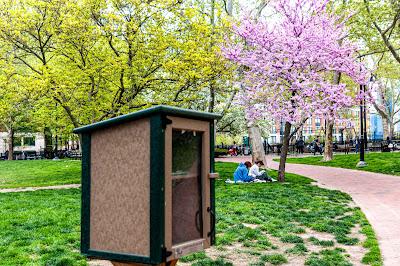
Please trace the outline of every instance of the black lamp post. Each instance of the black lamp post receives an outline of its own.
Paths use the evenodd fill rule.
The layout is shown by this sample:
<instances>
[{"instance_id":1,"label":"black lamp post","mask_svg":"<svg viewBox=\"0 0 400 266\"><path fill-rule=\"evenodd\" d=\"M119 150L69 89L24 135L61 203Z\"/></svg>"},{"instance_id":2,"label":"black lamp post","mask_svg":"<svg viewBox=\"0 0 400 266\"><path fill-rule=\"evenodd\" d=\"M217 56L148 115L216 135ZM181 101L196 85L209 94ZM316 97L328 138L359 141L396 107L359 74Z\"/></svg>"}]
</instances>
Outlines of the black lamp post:
<instances>
[{"instance_id":1,"label":"black lamp post","mask_svg":"<svg viewBox=\"0 0 400 266\"><path fill-rule=\"evenodd\" d=\"M368 148L368 142L367 125L367 118L366 120L367 112L365 96L366 90L366 85L364 85L363 88L364 88L363 101L364 111L363 115L364 123L364 139L365 149L367 152ZM371 76L371 80L372 82L372 78Z\"/></svg>"},{"instance_id":2,"label":"black lamp post","mask_svg":"<svg viewBox=\"0 0 400 266\"><path fill-rule=\"evenodd\" d=\"M365 150L364 150L366 146L364 143L364 140L366 136L366 125L365 106L365 98L363 93L363 96L361 100L360 101L360 141L359 145L360 149L360 160L357 165L357 167L364 167L368 165L366 164L364 156ZM365 92L365 85L360 85L360 92ZM365 122L365 126L364 124Z\"/></svg>"}]
</instances>

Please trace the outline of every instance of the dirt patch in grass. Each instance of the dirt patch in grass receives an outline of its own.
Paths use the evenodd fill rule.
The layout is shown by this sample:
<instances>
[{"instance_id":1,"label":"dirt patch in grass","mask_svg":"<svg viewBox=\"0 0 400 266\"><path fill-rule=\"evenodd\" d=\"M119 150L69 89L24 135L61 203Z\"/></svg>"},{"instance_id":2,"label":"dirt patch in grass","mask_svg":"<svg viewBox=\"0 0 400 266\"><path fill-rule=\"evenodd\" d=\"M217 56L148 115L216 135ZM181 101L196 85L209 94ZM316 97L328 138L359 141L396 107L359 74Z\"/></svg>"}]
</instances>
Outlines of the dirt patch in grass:
<instances>
[{"instance_id":1,"label":"dirt patch in grass","mask_svg":"<svg viewBox=\"0 0 400 266\"><path fill-rule=\"evenodd\" d=\"M364 247L363 246L363 242L364 244L367 239L367 237L363 234L361 232L361 226L357 223L352 229L351 234L350 232L349 237L358 239L361 241L356 245L351 245L349 246L338 244L338 247L345 249L349 255L348 260L354 265L365 265L361 263L362 259L364 258L368 251L368 249Z\"/></svg>"},{"instance_id":2,"label":"dirt patch in grass","mask_svg":"<svg viewBox=\"0 0 400 266\"><path fill-rule=\"evenodd\" d=\"M0 193L8 193L25 192L41 190L56 190L63 189L80 188L81 185L79 184L68 184L66 185L49 186L39 187L32 187L16 188L0 189Z\"/></svg>"},{"instance_id":3,"label":"dirt patch in grass","mask_svg":"<svg viewBox=\"0 0 400 266\"><path fill-rule=\"evenodd\" d=\"M113 265L110 261L104 260L90 260L88 263L89 266L113 266Z\"/></svg>"},{"instance_id":4,"label":"dirt patch in grass","mask_svg":"<svg viewBox=\"0 0 400 266\"><path fill-rule=\"evenodd\" d=\"M286 183L235 185L228 185L218 180L216 189L217 227L216 246L203 252L201 256L185 258L178 264L184 266L227 265L242 266L281 265L336 265L340 266L359 265L364 261L371 265L383 265L376 240L367 220L348 195L339 191L326 189L313 185L313 180L296 175L287 174ZM221 163L217 165L222 181L231 176L237 164ZM271 176L276 176L276 171L270 171Z\"/></svg>"},{"instance_id":5,"label":"dirt patch in grass","mask_svg":"<svg viewBox=\"0 0 400 266\"><path fill-rule=\"evenodd\" d=\"M260 257L279 254L285 257L287 261L284 265L294 266L305 265L306 260L311 254L323 252L325 250L330 250L334 251L338 248L344 250L343 254L347 261L355 266L362 265L361 261L368 250L361 245L366 240L366 236L360 232L361 226L358 224L352 228L349 237L361 239L359 243L355 245L346 245L337 243L333 234L323 232L319 232L305 227L305 233L297 234L305 243L290 243L282 242L280 238L268 234L264 234L268 239L272 247L265 250L245 247L240 243L235 243L221 247L213 247L205 251L205 256L213 260L222 259L234 266L253 265L271 265L270 263L261 261ZM193 265L193 262L179 262L178 266L186 266ZM242 224L246 227L255 229L260 225L252 224ZM200 263L199 265L204 265Z\"/></svg>"},{"instance_id":6,"label":"dirt patch in grass","mask_svg":"<svg viewBox=\"0 0 400 266\"><path fill-rule=\"evenodd\" d=\"M250 227L248 228L254 229L258 227L260 225L254 224L248 224L244 223L242 224L246 227Z\"/></svg>"}]
</instances>

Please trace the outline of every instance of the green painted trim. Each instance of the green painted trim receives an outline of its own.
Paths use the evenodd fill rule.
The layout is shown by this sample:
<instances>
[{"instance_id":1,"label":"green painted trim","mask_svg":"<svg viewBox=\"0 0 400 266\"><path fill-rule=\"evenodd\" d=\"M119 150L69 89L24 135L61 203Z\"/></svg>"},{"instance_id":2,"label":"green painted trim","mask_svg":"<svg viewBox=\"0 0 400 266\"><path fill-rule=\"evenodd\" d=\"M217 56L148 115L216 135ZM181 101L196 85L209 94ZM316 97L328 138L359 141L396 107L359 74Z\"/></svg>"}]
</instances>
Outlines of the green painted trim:
<instances>
[{"instance_id":1,"label":"green painted trim","mask_svg":"<svg viewBox=\"0 0 400 266\"><path fill-rule=\"evenodd\" d=\"M210 123L210 173L214 173L215 171L215 167L214 162L215 164L214 156L215 158L214 152L214 148L215 144L214 137L215 122L213 121L211 122ZM215 208L215 179L211 179L210 182L210 199L211 203L210 204L212 212L215 214L214 217L212 214L210 223L216 225L216 220L212 221L212 219L215 219L215 215L216 215ZM216 227L211 237L211 245L215 245Z\"/></svg>"},{"instance_id":2,"label":"green painted trim","mask_svg":"<svg viewBox=\"0 0 400 266\"><path fill-rule=\"evenodd\" d=\"M82 142L82 171L81 182L82 186L81 197L82 204L81 209L81 249L82 253L86 253L89 249L90 243L90 182L91 184L90 177L90 165L91 157L90 159L91 143L91 135L87 134L83 134L81 138Z\"/></svg>"},{"instance_id":3,"label":"green painted trim","mask_svg":"<svg viewBox=\"0 0 400 266\"><path fill-rule=\"evenodd\" d=\"M150 181L150 254L151 260L157 263L163 262L163 252L165 245L165 197L164 193L165 175L165 131L163 128L165 116L159 115L155 115L150 118Z\"/></svg>"},{"instance_id":4,"label":"green painted trim","mask_svg":"<svg viewBox=\"0 0 400 266\"><path fill-rule=\"evenodd\" d=\"M89 132L114 125L120 124L126 122L135 120L160 114L163 115L172 115L189 118L208 121L221 118L222 116L218 114L204 112L168 106L162 105L157 106L146 109L128 114L120 116L103 121L77 128L72 132L80 134L87 132Z\"/></svg>"},{"instance_id":5,"label":"green painted trim","mask_svg":"<svg viewBox=\"0 0 400 266\"><path fill-rule=\"evenodd\" d=\"M148 264L157 264L157 262L153 262L150 257L148 257L137 255L126 254L122 253L118 253L106 251L102 251L89 249L89 250L83 254L87 256L87 257L91 257L100 258L116 261L127 262L134 262Z\"/></svg>"}]
</instances>

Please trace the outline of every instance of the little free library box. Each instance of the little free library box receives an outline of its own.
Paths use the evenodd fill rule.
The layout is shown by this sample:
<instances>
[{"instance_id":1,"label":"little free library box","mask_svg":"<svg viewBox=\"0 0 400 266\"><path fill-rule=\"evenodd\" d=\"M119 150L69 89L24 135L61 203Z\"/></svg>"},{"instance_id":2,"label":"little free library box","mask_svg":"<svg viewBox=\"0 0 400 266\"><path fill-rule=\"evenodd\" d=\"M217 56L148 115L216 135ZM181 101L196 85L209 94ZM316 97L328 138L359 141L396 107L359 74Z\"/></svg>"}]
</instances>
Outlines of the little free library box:
<instances>
[{"instance_id":1,"label":"little free library box","mask_svg":"<svg viewBox=\"0 0 400 266\"><path fill-rule=\"evenodd\" d=\"M81 252L88 256L122 262L129 262L155 265L174 261L190 253L202 250L214 244L215 236L214 178L218 176L214 171L214 122L220 115L165 106L158 106L75 129L75 133L81 134L82 140L82 219Z\"/></svg>"}]
</instances>

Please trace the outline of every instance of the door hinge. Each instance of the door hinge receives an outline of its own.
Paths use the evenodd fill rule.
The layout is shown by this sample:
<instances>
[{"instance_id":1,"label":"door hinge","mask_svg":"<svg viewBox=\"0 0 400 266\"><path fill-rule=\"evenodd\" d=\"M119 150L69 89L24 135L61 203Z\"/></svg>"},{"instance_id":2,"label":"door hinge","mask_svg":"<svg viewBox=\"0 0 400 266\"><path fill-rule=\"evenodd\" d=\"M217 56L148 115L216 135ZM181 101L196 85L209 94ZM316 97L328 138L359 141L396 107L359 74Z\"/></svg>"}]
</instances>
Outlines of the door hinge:
<instances>
[{"instance_id":1,"label":"door hinge","mask_svg":"<svg viewBox=\"0 0 400 266\"><path fill-rule=\"evenodd\" d=\"M167 258L171 256L173 253L172 251L168 251L166 247L163 247L162 250L162 254L163 262L167 262Z\"/></svg>"}]
</instances>

